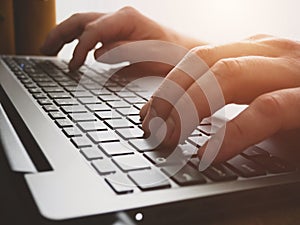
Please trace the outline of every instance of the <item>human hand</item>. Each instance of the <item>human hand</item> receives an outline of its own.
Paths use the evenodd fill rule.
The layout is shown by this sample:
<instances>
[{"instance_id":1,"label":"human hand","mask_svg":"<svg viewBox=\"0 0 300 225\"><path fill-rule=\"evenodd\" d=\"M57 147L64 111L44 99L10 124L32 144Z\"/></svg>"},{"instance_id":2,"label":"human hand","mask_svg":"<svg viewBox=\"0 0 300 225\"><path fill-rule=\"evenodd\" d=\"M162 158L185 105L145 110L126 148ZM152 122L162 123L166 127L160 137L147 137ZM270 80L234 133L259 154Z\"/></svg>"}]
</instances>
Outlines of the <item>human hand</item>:
<instances>
[{"instance_id":1,"label":"human hand","mask_svg":"<svg viewBox=\"0 0 300 225\"><path fill-rule=\"evenodd\" d=\"M217 46L205 46L193 49L187 56L195 54L205 62L210 69L211 74L204 71L198 75L198 79L194 80L181 70L175 67L167 76L164 81L151 100L145 105L140 114L143 120L143 128L149 136L149 122L155 117L161 117L167 124L167 134L161 146L176 146L179 140L181 128L179 115L190 112L176 112L173 105L160 98L154 96L174 96L178 99L176 104L182 103L182 95L167 88L168 81L176 82L190 97L197 110L199 121L189 126L191 131L199 125L200 120L214 113L210 111L209 104L204 91L200 89L199 85L203 84L205 76L214 76L218 82L224 97L224 103L251 104L241 114L226 124L225 135L215 162L225 161L242 151L246 148L263 140L279 131L292 129L300 127L300 46L299 42L262 35L258 35L237 43ZM219 141L222 134L220 130L212 137L212 141ZM203 156L207 143L198 150L199 157ZM186 57L180 64L189 65L190 57Z\"/></svg>"},{"instance_id":2,"label":"human hand","mask_svg":"<svg viewBox=\"0 0 300 225\"><path fill-rule=\"evenodd\" d=\"M82 13L73 15L53 29L49 34L41 50L45 55L56 55L66 43L68 43L78 38L79 41L73 53L73 57L69 64L70 70L76 70L83 64L89 51L93 49L99 41L104 45L103 46L95 50L94 54L96 59L106 52L118 46L131 42L143 40L157 40L169 42L182 46L188 49L190 49L196 46L206 44L196 40L179 34L172 30L162 26L138 12L138 11L130 7L125 7L114 13ZM147 69L154 68L163 73L167 73L172 68L168 65L162 66L158 68L145 63L143 66L147 65Z\"/></svg>"}]
</instances>

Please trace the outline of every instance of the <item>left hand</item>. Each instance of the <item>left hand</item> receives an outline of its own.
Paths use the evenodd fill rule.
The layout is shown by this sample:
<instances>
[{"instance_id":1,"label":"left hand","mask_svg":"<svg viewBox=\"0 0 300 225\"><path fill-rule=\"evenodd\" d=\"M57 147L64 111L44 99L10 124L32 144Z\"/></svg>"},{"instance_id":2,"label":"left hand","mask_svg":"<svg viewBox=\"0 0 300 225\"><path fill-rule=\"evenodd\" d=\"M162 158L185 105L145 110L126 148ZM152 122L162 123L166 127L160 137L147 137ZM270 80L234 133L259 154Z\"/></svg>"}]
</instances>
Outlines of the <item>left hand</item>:
<instances>
[{"instance_id":1,"label":"left hand","mask_svg":"<svg viewBox=\"0 0 300 225\"><path fill-rule=\"evenodd\" d=\"M220 86L224 97L225 103L250 104L248 108L235 118L227 123L225 134L219 153L216 158L215 162L225 161L244 150L246 148L263 140L279 131L292 129L300 127L300 43L294 41L263 35L258 35L243 41L231 44L216 46L203 46L192 50L190 54L196 54L207 64ZM143 128L149 136L149 122L155 115L164 119L168 127L166 137L161 145L165 146L177 146L180 135L180 123L179 114L188 112L176 112L173 106L168 103L164 100L154 96L144 107L141 111L141 116L143 119ZM175 67L167 76L165 79L175 82L189 95L197 109L198 116L200 120L214 113L209 110L209 105L204 92L200 89L195 80L193 80L186 74ZM181 100L182 96L165 87L167 82L163 82L155 94L175 95L178 100L176 104ZM206 144L199 149L198 154L200 158L203 155ZM211 138L217 138L219 134L218 132ZM200 124L193 124L192 130ZM202 82L200 77L197 82ZM189 60L188 56L185 60Z\"/></svg>"}]
</instances>

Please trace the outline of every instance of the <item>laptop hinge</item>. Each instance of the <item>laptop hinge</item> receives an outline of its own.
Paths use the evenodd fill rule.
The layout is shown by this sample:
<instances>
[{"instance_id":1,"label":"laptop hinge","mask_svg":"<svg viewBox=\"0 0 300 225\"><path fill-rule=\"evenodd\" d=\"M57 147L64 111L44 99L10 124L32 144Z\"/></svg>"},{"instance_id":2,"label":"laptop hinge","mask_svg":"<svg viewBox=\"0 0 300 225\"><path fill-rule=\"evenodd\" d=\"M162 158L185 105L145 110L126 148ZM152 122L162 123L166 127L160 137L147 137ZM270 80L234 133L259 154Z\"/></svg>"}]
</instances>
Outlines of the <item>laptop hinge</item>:
<instances>
[{"instance_id":1,"label":"laptop hinge","mask_svg":"<svg viewBox=\"0 0 300 225\"><path fill-rule=\"evenodd\" d=\"M19 138L10 121L1 104L0 105L0 143L3 149L6 154L7 158L12 170L16 172L35 173L37 172L37 170L30 158L27 152Z\"/></svg>"}]
</instances>

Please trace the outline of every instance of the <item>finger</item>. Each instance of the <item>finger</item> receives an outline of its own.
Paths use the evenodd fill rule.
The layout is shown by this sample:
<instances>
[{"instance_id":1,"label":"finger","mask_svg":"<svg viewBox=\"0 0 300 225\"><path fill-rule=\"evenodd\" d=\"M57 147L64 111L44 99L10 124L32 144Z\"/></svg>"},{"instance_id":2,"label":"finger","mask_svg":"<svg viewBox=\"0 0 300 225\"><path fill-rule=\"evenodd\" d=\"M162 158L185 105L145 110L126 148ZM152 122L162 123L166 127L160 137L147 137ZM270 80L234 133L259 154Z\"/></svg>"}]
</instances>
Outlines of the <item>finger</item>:
<instances>
[{"instance_id":1,"label":"finger","mask_svg":"<svg viewBox=\"0 0 300 225\"><path fill-rule=\"evenodd\" d=\"M250 146L258 143L278 132L277 131L294 129L300 127L300 119L299 115L300 107L300 88L295 88L293 89L286 89L266 94L259 97L251 103L247 109L246 109L235 118L227 123L225 130L225 134L224 139L219 136L221 135L218 131L212 138L212 142L216 140L223 140L220 146L219 152L214 162L219 162L224 161L243 151L245 149ZM201 149L200 147L198 154L200 158L203 156L204 152L209 150L206 143Z\"/></svg>"},{"instance_id":2,"label":"finger","mask_svg":"<svg viewBox=\"0 0 300 225\"><path fill-rule=\"evenodd\" d=\"M172 95L173 98L178 99L180 98L180 93L175 90L167 89L167 82L175 82L181 86L185 91L201 76L213 65L221 59L229 58L234 57L239 57L247 55L251 55L275 57L279 56L282 52L280 50L272 48L269 46L252 42L246 42L241 42L227 45L215 46L203 46L199 48L193 49L190 53L186 55L180 63L167 75L166 79L154 94L153 101L151 105L151 111L158 116L164 119L166 119L173 107L172 105L160 98L154 97L159 95L162 96L168 96ZM147 132L147 128L152 117L149 112L145 118L143 125L143 129Z\"/></svg>"},{"instance_id":3,"label":"finger","mask_svg":"<svg viewBox=\"0 0 300 225\"><path fill-rule=\"evenodd\" d=\"M80 35L83 31L86 24L104 15L100 13L77 13L72 16L60 24L55 27L49 34L46 39L45 42L41 48L41 50L44 54L49 55L56 55L60 50L63 46L63 45L72 41L80 36Z\"/></svg>"},{"instance_id":4,"label":"finger","mask_svg":"<svg viewBox=\"0 0 300 225\"><path fill-rule=\"evenodd\" d=\"M211 115L226 104L231 103L248 104L254 99L262 94L281 89L296 87L300 86L300 78L297 74L297 68L291 66L286 59L282 58L250 57L242 57L235 59L231 59L221 60L212 67L210 73L206 73L190 86L186 93L191 99L193 104L196 108L199 120ZM170 136L167 136L163 144L168 146L174 144L179 136L183 139L187 138L189 134L199 123L195 120L187 126L185 121L182 125L182 118L175 116L178 114L182 117L186 112L184 108L179 112L173 107L165 121L171 121L174 125L169 132ZM181 97L178 100L175 105L182 105L187 101ZM215 76L216 81L212 80Z\"/></svg>"},{"instance_id":5,"label":"finger","mask_svg":"<svg viewBox=\"0 0 300 225\"><path fill-rule=\"evenodd\" d=\"M69 64L69 68L72 70L76 70L83 64L86 57L89 51L93 49L98 42L100 42L104 45L109 42L116 41L127 40L130 36L135 28L136 21L133 16L137 14L135 10L129 7L126 7L112 14L108 14L102 17L98 20L91 23L86 26L83 34L79 37L79 41L73 52L73 57Z\"/></svg>"}]
</instances>

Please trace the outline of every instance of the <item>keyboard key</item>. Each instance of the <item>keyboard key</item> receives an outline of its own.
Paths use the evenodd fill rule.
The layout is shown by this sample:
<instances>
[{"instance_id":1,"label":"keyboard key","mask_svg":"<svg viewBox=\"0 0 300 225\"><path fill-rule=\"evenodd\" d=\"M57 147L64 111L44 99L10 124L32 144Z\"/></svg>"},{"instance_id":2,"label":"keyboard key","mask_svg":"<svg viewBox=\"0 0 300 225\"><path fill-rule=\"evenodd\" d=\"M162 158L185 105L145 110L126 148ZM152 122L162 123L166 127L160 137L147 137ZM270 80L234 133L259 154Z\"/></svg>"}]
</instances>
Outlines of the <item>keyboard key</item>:
<instances>
[{"instance_id":1,"label":"keyboard key","mask_svg":"<svg viewBox=\"0 0 300 225\"><path fill-rule=\"evenodd\" d=\"M61 106L69 106L78 105L78 102L74 99L55 99L54 102L56 105Z\"/></svg>"},{"instance_id":2,"label":"keyboard key","mask_svg":"<svg viewBox=\"0 0 300 225\"><path fill-rule=\"evenodd\" d=\"M81 86L77 85L79 86L68 86L64 88L69 92L71 92L72 96L74 93L85 92L86 92L86 89ZM67 79L69 79L68 77ZM76 97L75 95L74 97Z\"/></svg>"},{"instance_id":3,"label":"keyboard key","mask_svg":"<svg viewBox=\"0 0 300 225\"><path fill-rule=\"evenodd\" d=\"M237 175L223 165L221 163L220 165L216 165L208 167L204 172L203 170L203 174L213 181L219 182L220 181L227 181L234 180L238 178Z\"/></svg>"},{"instance_id":4,"label":"keyboard key","mask_svg":"<svg viewBox=\"0 0 300 225\"><path fill-rule=\"evenodd\" d=\"M132 139L134 140L130 140L129 143L133 146L139 151L141 152L154 150L156 145L154 145L154 144L150 142L145 139Z\"/></svg>"},{"instance_id":5,"label":"keyboard key","mask_svg":"<svg viewBox=\"0 0 300 225\"><path fill-rule=\"evenodd\" d=\"M249 157L258 156L269 156L269 153L266 151L256 146L252 146L250 147L243 152L242 154Z\"/></svg>"},{"instance_id":6,"label":"keyboard key","mask_svg":"<svg viewBox=\"0 0 300 225\"><path fill-rule=\"evenodd\" d=\"M209 138L208 136L192 136L188 138L188 141L194 145L195 146L199 147L203 146L206 142L207 140L208 142Z\"/></svg>"},{"instance_id":7,"label":"keyboard key","mask_svg":"<svg viewBox=\"0 0 300 225\"><path fill-rule=\"evenodd\" d=\"M52 101L48 99L38 99L38 103L43 106L46 105L52 105Z\"/></svg>"},{"instance_id":8,"label":"keyboard key","mask_svg":"<svg viewBox=\"0 0 300 225\"><path fill-rule=\"evenodd\" d=\"M106 177L105 180L110 186L117 194L121 194L132 193L134 189L133 189L135 185L132 182L125 174L117 173L116 173Z\"/></svg>"},{"instance_id":9,"label":"keyboard key","mask_svg":"<svg viewBox=\"0 0 300 225\"><path fill-rule=\"evenodd\" d=\"M117 95L123 98L127 98L136 97L136 95L132 92L126 91L122 91L115 94L117 94Z\"/></svg>"},{"instance_id":10,"label":"keyboard key","mask_svg":"<svg viewBox=\"0 0 300 225\"><path fill-rule=\"evenodd\" d=\"M33 97L36 99L46 99L47 97L45 94L41 93L35 93L37 94L33 94Z\"/></svg>"},{"instance_id":11,"label":"keyboard key","mask_svg":"<svg viewBox=\"0 0 300 225\"><path fill-rule=\"evenodd\" d=\"M55 120L56 119L64 119L65 117L65 116L62 112L56 111L52 112L50 112L49 115L51 118Z\"/></svg>"},{"instance_id":12,"label":"keyboard key","mask_svg":"<svg viewBox=\"0 0 300 225\"><path fill-rule=\"evenodd\" d=\"M161 172L160 171L155 169L150 169L152 170L146 170L130 172L128 175L131 180L142 190L144 191L157 189L168 188L171 186L169 182L167 177Z\"/></svg>"},{"instance_id":13,"label":"keyboard key","mask_svg":"<svg viewBox=\"0 0 300 225\"><path fill-rule=\"evenodd\" d=\"M269 172L274 174L281 173L290 172L296 170L295 166L294 166L289 162L284 161L284 160L274 156L268 157L270 156L264 155L258 155L260 156L251 157L252 160L259 164Z\"/></svg>"},{"instance_id":14,"label":"keyboard key","mask_svg":"<svg viewBox=\"0 0 300 225\"><path fill-rule=\"evenodd\" d=\"M197 127L199 128L198 129L203 133L206 135L210 136L211 135L216 133L219 128L215 126L211 125L201 125Z\"/></svg>"},{"instance_id":15,"label":"keyboard key","mask_svg":"<svg viewBox=\"0 0 300 225\"><path fill-rule=\"evenodd\" d=\"M74 97L80 97L78 98L87 97L93 97L93 94L91 92L87 91L81 91L83 90L79 91L77 91L76 89L72 91L71 95Z\"/></svg>"},{"instance_id":16,"label":"keyboard key","mask_svg":"<svg viewBox=\"0 0 300 225\"><path fill-rule=\"evenodd\" d=\"M191 134L190 136L201 136L201 132L199 130L195 129Z\"/></svg>"},{"instance_id":17,"label":"keyboard key","mask_svg":"<svg viewBox=\"0 0 300 225\"><path fill-rule=\"evenodd\" d=\"M66 127L68 128L64 128L63 131L66 135L67 137L71 137L82 136L82 132L79 128L75 127Z\"/></svg>"},{"instance_id":18,"label":"keyboard key","mask_svg":"<svg viewBox=\"0 0 300 225\"><path fill-rule=\"evenodd\" d=\"M105 120L105 123L110 127L113 129L126 128L127 128L133 127L133 124L127 120L125 119L113 119L111 120Z\"/></svg>"},{"instance_id":19,"label":"keyboard key","mask_svg":"<svg viewBox=\"0 0 300 225\"><path fill-rule=\"evenodd\" d=\"M97 118L92 114L90 113L72 113L74 114L69 114L69 117L72 121L77 122L93 121L96 121Z\"/></svg>"},{"instance_id":20,"label":"keyboard key","mask_svg":"<svg viewBox=\"0 0 300 225\"><path fill-rule=\"evenodd\" d=\"M115 95L111 94L109 95L101 95L100 94L99 99L105 102L114 101L119 101L123 100L119 97Z\"/></svg>"},{"instance_id":21,"label":"keyboard key","mask_svg":"<svg viewBox=\"0 0 300 225\"><path fill-rule=\"evenodd\" d=\"M182 154L187 157L191 157L196 156L198 151L198 147L195 146L187 142L178 146L181 150Z\"/></svg>"},{"instance_id":22,"label":"keyboard key","mask_svg":"<svg viewBox=\"0 0 300 225\"><path fill-rule=\"evenodd\" d=\"M89 109L89 110L93 112L96 111L107 111L112 109L107 105L103 103L99 104L89 104L85 106Z\"/></svg>"},{"instance_id":23,"label":"keyboard key","mask_svg":"<svg viewBox=\"0 0 300 225\"><path fill-rule=\"evenodd\" d=\"M43 106L43 109L47 112L58 111L59 109L57 106L53 105L47 105Z\"/></svg>"},{"instance_id":24,"label":"keyboard key","mask_svg":"<svg viewBox=\"0 0 300 225\"><path fill-rule=\"evenodd\" d=\"M78 101L82 103L83 104L101 104L101 102L98 98L94 97L85 97L83 98L78 98Z\"/></svg>"},{"instance_id":25,"label":"keyboard key","mask_svg":"<svg viewBox=\"0 0 300 225\"><path fill-rule=\"evenodd\" d=\"M136 97L134 98L125 98L124 100L130 104L135 104L140 103L145 104L146 102L147 101L140 97Z\"/></svg>"},{"instance_id":26,"label":"keyboard key","mask_svg":"<svg viewBox=\"0 0 300 225\"><path fill-rule=\"evenodd\" d=\"M49 93L48 96L53 99L68 99L72 97L67 93L59 92L57 93L53 92L55 93Z\"/></svg>"},{"instance_id":27,"label":"keyboard key","mask_svg":"<svg viewBox=\"0 0 300 225\"><path fill-rule=\"evenodd\" d=\"M41 93L41 89L37 88L28 88L28 90L31 94L40 93Z\"/></svg>"},{"instance_id":28,"label":"keyboard key","mask_svg":"<svg viewBox=\"0 0 300 225\"><path fill-rule=\"evenodd\" d=\"M136 125L138 125L142 124L142 123L141 119L139 115L135 115L133 116L129 116L127 117L129 120L130 121Z\"/></svg>"},{"instance_id":29,"label":"keyboard key","mask_svg":"<svg viewBox=\"0 0 300 225\"><path fill-rule=\"evenodd\" d=\"M78 148L92 147L92 143L87 137L83 136L81 137L75 137L71 138L72 143Z\"/></svg>"},{"instance_id":30,"label":"keyboard key","mask_svg":"<svg viewBox=\"0 0 300 225\"><path fill-rule=\"evenodd\" d=\"M68 119L57 119L55 122L60 128L71 127L73 126L73 123Z\"/></svg>"},{"instance_id":31,"label":"keyboard key","mask_svg":"<svg viewBox=\"0 0 300 225\"><path fill-rule=\"evenodd\" d=\"M109 156L113 156L127 154L131 154L135 151L132 146L131 146L125 142L110 142L108 143L101 143L99 146L99 147L105 154Z\"/></svg>"},{"instance_id":32,"label":"keyboard key","mask_svg":"<svg viewBox=\"0 0 300 225\"><path fill-rule=\"evenodd\" d=\"M44 92L48 93L55 92L64 92L64 89L61 87L46 87L42 88Z\"/></svg>"},{"instance_id":33,"label":"keyboard key","mask_svg":"<svg viewBox=\"0 0 300 225\"><path fill-rule=\"evenodd\" d=\"M95 112L95 114L100 120L113 119L121 119L122 117L119 113L113 110L109 110L111 111L101 111Z\"/></svg>"},{"instance_id":34,"label":"keyboard key","mask_svg":"<svg viewBox=\"0 0 300 225\"><path fill-rule=\"evenodd\" d=\"M93 164L92 165L100 175L105 175L113 173L115 173L117 169L115 165L114 165L110 159L104 159L106 158L102 159L93 160L91 164Z\"/></svg>"},{"instance_id":35,"label":"keyboard key","mask_svg":"<svg viewBox=\"0 0 300 225\"><path fill-rule=\"evenodd\" d=\"M135 154L130 154L132 155L125 155L117 156L113 157L113 161L122 171L126 172L136 170L150 169L150 165L148 161L146 159L139 155Z\"/></svg>"},{"instance_id":36,"label":"keyboard key","mask_svg":"<svg viewBox=\"0 0 300 225\"><path fill-rule=\"evenodd\" d=\"M185 166L173 166L163 167L162 170L164 172L170 177L178 184L182 186L184 186L196 184L201 184L206 183L206 179L203 176L199 171L188 165L183 165Z\"/></svg>"},{"instance_id":37,"label":"keyboard key","mask_svg":"<svg viewBox=\"0 0 300 225\"><path fill-rule=\"evenodd\" d=\"M130 108L131 106L130 104L124 101L114 101L106 103L112 108Z\"/></svg>"},{"instance_id":38,"label":"keyboard key","mask_svg":"<svg viewBox=\"0 0 300 225\"><path fill-rule=\"evenodd\" d=\"M119 141L120 138L117 136L115 132L111 130L106 130L108 131L104 131L90 132L87 134L90 139L95 143L108 142Z\"/></svg>"},{"instance_id":39,"label":"keyboard key","mask_svg":"<svg viewBox=\"0 0 300 225\"><path fill-rule=\"evenodd\" d=\"M254 162L247 159L240 155L237 156L227 161L227 164L234 169L234 171L244 177L251 177L265 175L266 173L266 171L259 165Z\"/></svg>"},{"instance_id":40,"label":"keyboard key","mask_svg":"<svg viewBox=\"0 0 300 225\"><path fill-rule=\"evenodd\" d=\"M118 129L116 130L117 134L119 134L123 139L128 140L126 139L131 139L142 138L144 134L143 130L141 130L141 129L137 127L132 127L134 128L128 128Z\"/></svg>"},{"instance_id":41,"label":"keyboard key","mask_svg":"<svg viewBox=\"0 0 300 225\"><path fill-rule=\"evenodd\" d=\"M138 104L134 104L134 108L135 107L139 110L143 109L141 108L146 104L142 103L136 103Z\"/></svg>"},{"instance_id":42,"label":"keyboard key","mask_svg":"<svg viewBox=\"0 0 300 225\"><path fill-rule=\"evenodd\" d=\"M54 87L55 88L59 86L55 83L53 82L37 82L37 84L38 86L43 88L44 87Z\"/></svg>"},{"instance_id":43,"label":"keyboard key","mask_svg":"<svg viewBox=\"0 0 300 225\"><path fill-rule=\"evenodd\" d=\"M157 166L161 166L172 165L176 164L177 165L181 165L185 163L185 158L182 154L180 149L178 148L177 148L173 151L164 150L162 149L149 152L145 152L144 155L147 158L153 163Z\"/></svg>"},{"instance_id":44,"label":"keyboard key","mask_svg":"<svg viewBox=\"0 0 300 225\"><path fill-rule=\"evenodd\" d=\"M103 155L99 148L98 148L95 146L86 148L80 150L81 154L85 156L84 157L88 160L100 159L103 158Z\"/></svg>"},{"instance_id":45,"label":"keyboard key","mask_svg":"<svg viewBox=\"0 0 300 225\"><path fill-rule=\"evenodd\" d=\"M107 130L107 128L105 124L103 122L99 121L89 121L87 122L80 122L78 123L78 127L82 130L86 132L93 131L103 130Z\"/></svg>"},{"instance_id":46,"label":"keyboard key","mask_svg":"<svg viewBox=\"0 0 300 225\"><path fill-rule=\"evenodd\" d=\"M131 108L118 108L117 111L124 116L133 115L138 115L139 117L139 110L133 107L129 107Z\"/></svg>"},{"instance_id":47,"label":"keyboard key","mask_svg":"<svg viewBox=\"0 0 300 225\"><path fill-rule=\"evenodd\" d=\"M61 108L64 112L68 114L71 113L82 113L87 112L87 110L84 106L80 105L71 105L69 106L62 106Z\"/></svg>"}]
</instances>

